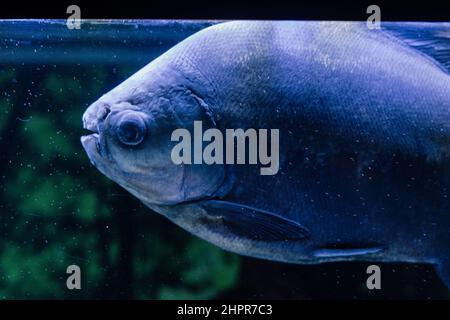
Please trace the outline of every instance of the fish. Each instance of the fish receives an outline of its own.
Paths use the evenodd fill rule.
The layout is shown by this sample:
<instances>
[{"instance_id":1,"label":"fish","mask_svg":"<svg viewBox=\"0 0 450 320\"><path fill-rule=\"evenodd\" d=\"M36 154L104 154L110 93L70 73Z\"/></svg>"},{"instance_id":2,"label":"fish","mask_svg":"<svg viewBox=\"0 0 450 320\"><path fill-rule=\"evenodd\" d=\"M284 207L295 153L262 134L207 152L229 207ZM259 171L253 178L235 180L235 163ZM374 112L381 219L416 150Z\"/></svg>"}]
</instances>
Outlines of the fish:
<instances>
[{"instance_id":1,"label":"fish","mask_svg":"<svg viewBox=\"0 0 450 320\"><path fill-rule=\"evenodd\" d=\"M177 44L91 104L83 115L83 127L92 132L80 139L91 162L101 173L121 186L151 209L196 236L237 254L286 263L311 264L341 261L428 263L434 265L443 282L450 287L450 23L385 22L379 29L372 29L362 22L304 21L230 21L213 25L199 31ZM183 128L193 133L195 121L201 121L204 129L215 128L222 132L229 128L279 129L279 166L276 174L261 175L258 165L242 164L175 164L171 159L171 152L176 144L171 138L175 129Z\"/></svg>"}]
</instances>

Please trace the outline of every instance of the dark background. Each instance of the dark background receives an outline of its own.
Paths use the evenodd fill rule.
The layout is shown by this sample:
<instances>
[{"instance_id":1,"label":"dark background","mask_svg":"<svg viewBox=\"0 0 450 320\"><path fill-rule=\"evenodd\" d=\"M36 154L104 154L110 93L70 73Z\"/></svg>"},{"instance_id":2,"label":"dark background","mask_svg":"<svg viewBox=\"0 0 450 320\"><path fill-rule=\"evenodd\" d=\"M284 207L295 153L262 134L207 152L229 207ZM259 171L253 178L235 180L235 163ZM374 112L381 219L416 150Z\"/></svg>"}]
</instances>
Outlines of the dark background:
<instances>
[{"instance_id":1,"label":"dark background","mask_svg":"<svg viewBox=\"0 0 450 320\"><path fill-rule=\"evenodd\" d=\"M382 7L382 21L448 21L450 12L450 2L442 0L428 0L424 2L405 0L390 1L386 0L339 0L258 0L217 0L213 1L203 0L158 0L146 1L136 0L118 1L98 0L56 1L42 0L34 2L22 0L17 0L1 7L0 18L49 18L58 19L65 18L66 8L70 5L75 4L83 8L82 19L168 19L266 19L297 20L365 20L367 7L374 4Z\"/></svg>"}]
</instances>

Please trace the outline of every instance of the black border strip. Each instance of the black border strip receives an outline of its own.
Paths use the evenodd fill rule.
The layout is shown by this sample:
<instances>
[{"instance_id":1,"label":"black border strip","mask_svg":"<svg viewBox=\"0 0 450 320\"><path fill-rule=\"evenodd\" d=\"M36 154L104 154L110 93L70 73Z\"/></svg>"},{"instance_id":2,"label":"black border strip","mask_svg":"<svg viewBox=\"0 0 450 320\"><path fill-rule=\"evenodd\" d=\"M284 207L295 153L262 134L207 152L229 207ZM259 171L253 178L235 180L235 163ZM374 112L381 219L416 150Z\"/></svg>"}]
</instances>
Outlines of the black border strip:
<instances>
[{"instance_id":1,"label":"black border strip","mask_svg":"<svg viewBox=\"0 0 450 320\"><path fill-rule=\"evenodd\" d=\"M64 319L68 317L79 319L87 316L91 317L99 315L102 319L111 314L115 317L121 316L120 312L128 318L134 318L133 314L146 319L209 319L231 319L235 320L242 319L293 319L324 318L335 319L342 316L346 319L356 319L377 318L382 319L392 314L392 309L398 309L401 313L402 319L406 319L409 315L417 317L417 313L426 309L427 316L433 318L433 313L439 314L442 310L442 314L448 310L449 301L329 301L325 300L321 301L236 301L232 300L228 301L192 301L188 300L172 301L111 301L36 301L0 301L0 307L3 312L10 311L16 316L23 311L32 310L34 316L42 312L47 318L53 315L59 319ZM272 314L233 314L225 315L218 312L211 312L207 318L201 315L184 315L178 314L179 308L204 306L219 309L224 305L272 305ZM30 308L22 308L27 306ZM267 308L260 309L267 310Z\"/></svg>"},{"instance_id":2,"label":"black border strip","mask_svg":"<svg viewBox=\"0 0 450 320\"><path fill-rule=\"evenodd\" d=\"M68 16L66 12L68 5L75 4L80 6L82 13L82 19L263 19L286 20L366 20L368 16L366 12L368 6L374 4L380 6L382 21L450 21L450 1L381 1L375 0L367 1L295 0L274 0L270 1L242 0L211 0L207 1L177 0L139 0L89 1L82 0L60 1L53 3L46 1L27 2L19 0L0 6L0 19L22 19L41 18L64 19Z\"/></svg>"}]
</instances>

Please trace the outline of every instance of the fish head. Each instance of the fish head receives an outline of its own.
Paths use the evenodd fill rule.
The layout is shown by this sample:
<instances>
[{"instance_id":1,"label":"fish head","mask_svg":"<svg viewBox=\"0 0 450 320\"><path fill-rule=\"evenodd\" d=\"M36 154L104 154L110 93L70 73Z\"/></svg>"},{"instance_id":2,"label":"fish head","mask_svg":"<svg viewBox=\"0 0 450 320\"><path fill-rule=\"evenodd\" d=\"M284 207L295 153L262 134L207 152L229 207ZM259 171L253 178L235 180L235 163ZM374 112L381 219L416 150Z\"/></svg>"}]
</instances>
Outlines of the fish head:
<instances>
[{"instance_id":1,"label":"fish head","mask_svg":"<svg viewBox=\"0 0 450 320\"><path fill-rule=\"evenodd\" d=\"M222 165L175 164L171 157L172 148L178 143L170 140L175 129L184 128L193 133L194 121L199 120L212 125L201 103L191 90L186 87L176 75L156 73L151 70L145 70L137 73L109 92L88 107L83 116L83 127L94 133L81 137L82 144L92 164L103 174L123 187L146 204L165 205L172 205L204 198L210 196L219 189L225 179L225 171Z\"/></svg>"}]
</instances>

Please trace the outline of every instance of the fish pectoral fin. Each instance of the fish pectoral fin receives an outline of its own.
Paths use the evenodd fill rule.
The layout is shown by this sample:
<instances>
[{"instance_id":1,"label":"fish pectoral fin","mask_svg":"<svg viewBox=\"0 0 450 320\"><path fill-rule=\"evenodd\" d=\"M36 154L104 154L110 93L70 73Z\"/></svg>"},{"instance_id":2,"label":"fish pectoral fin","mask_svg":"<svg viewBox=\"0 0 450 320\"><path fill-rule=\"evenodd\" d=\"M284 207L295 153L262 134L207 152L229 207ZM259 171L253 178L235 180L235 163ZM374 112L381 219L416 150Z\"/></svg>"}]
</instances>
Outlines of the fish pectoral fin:
<instances>
[{"instance_id":1,"label":"fish pectoral fin","mask_svg":"<svg viewBox=\"0 0 450 320\"><path fill-rule=\"evenodd\" d=\"M450 23L443 22L441 23L389 22L384 23L382 28L411 47L432 58L444 69L450 74Z\"/></svg>"},{"instance_id":2,"label":"fish pectoral fin","mask_svg":"<svg viewBox=\"0 0 450 320\"><path fill-rule=\"evenodd\" d=\"M219 221L231 232L241 237L253 240L257 240L270 242L279 241L294 241L303 240L309 236L309 232L306 228L295 222L270 212L230 202L218 200L207 200L202 203L202 207L206 210L209 216L214 220Z\"/></svg>"},{"instance_id":3,"label":"fish pectoral fin","mask_svg":"<svg viewBox=\"0 0 450 320\"><path fill-rule=\"evenodd\" d=\"M365 255L377 253L381 252L384 248L381 246L375 246L371 247L349 248L326 247L313 250L313 256L319 258L331 258L348 257Z\"/></svg>"},{"instance_id":4,"label":"fish pectoral fin","mask_svg":"<svg viewBox=\"0 0 450 320\"><path fill-rule=\"evenodd\" d=\"M447 253L448 252L444 250L441 256L437 258L434 264L435 264L436 270L439 277L441 279L448 289L450 289L450 258Z\"/></svg>"}]
</instances>

